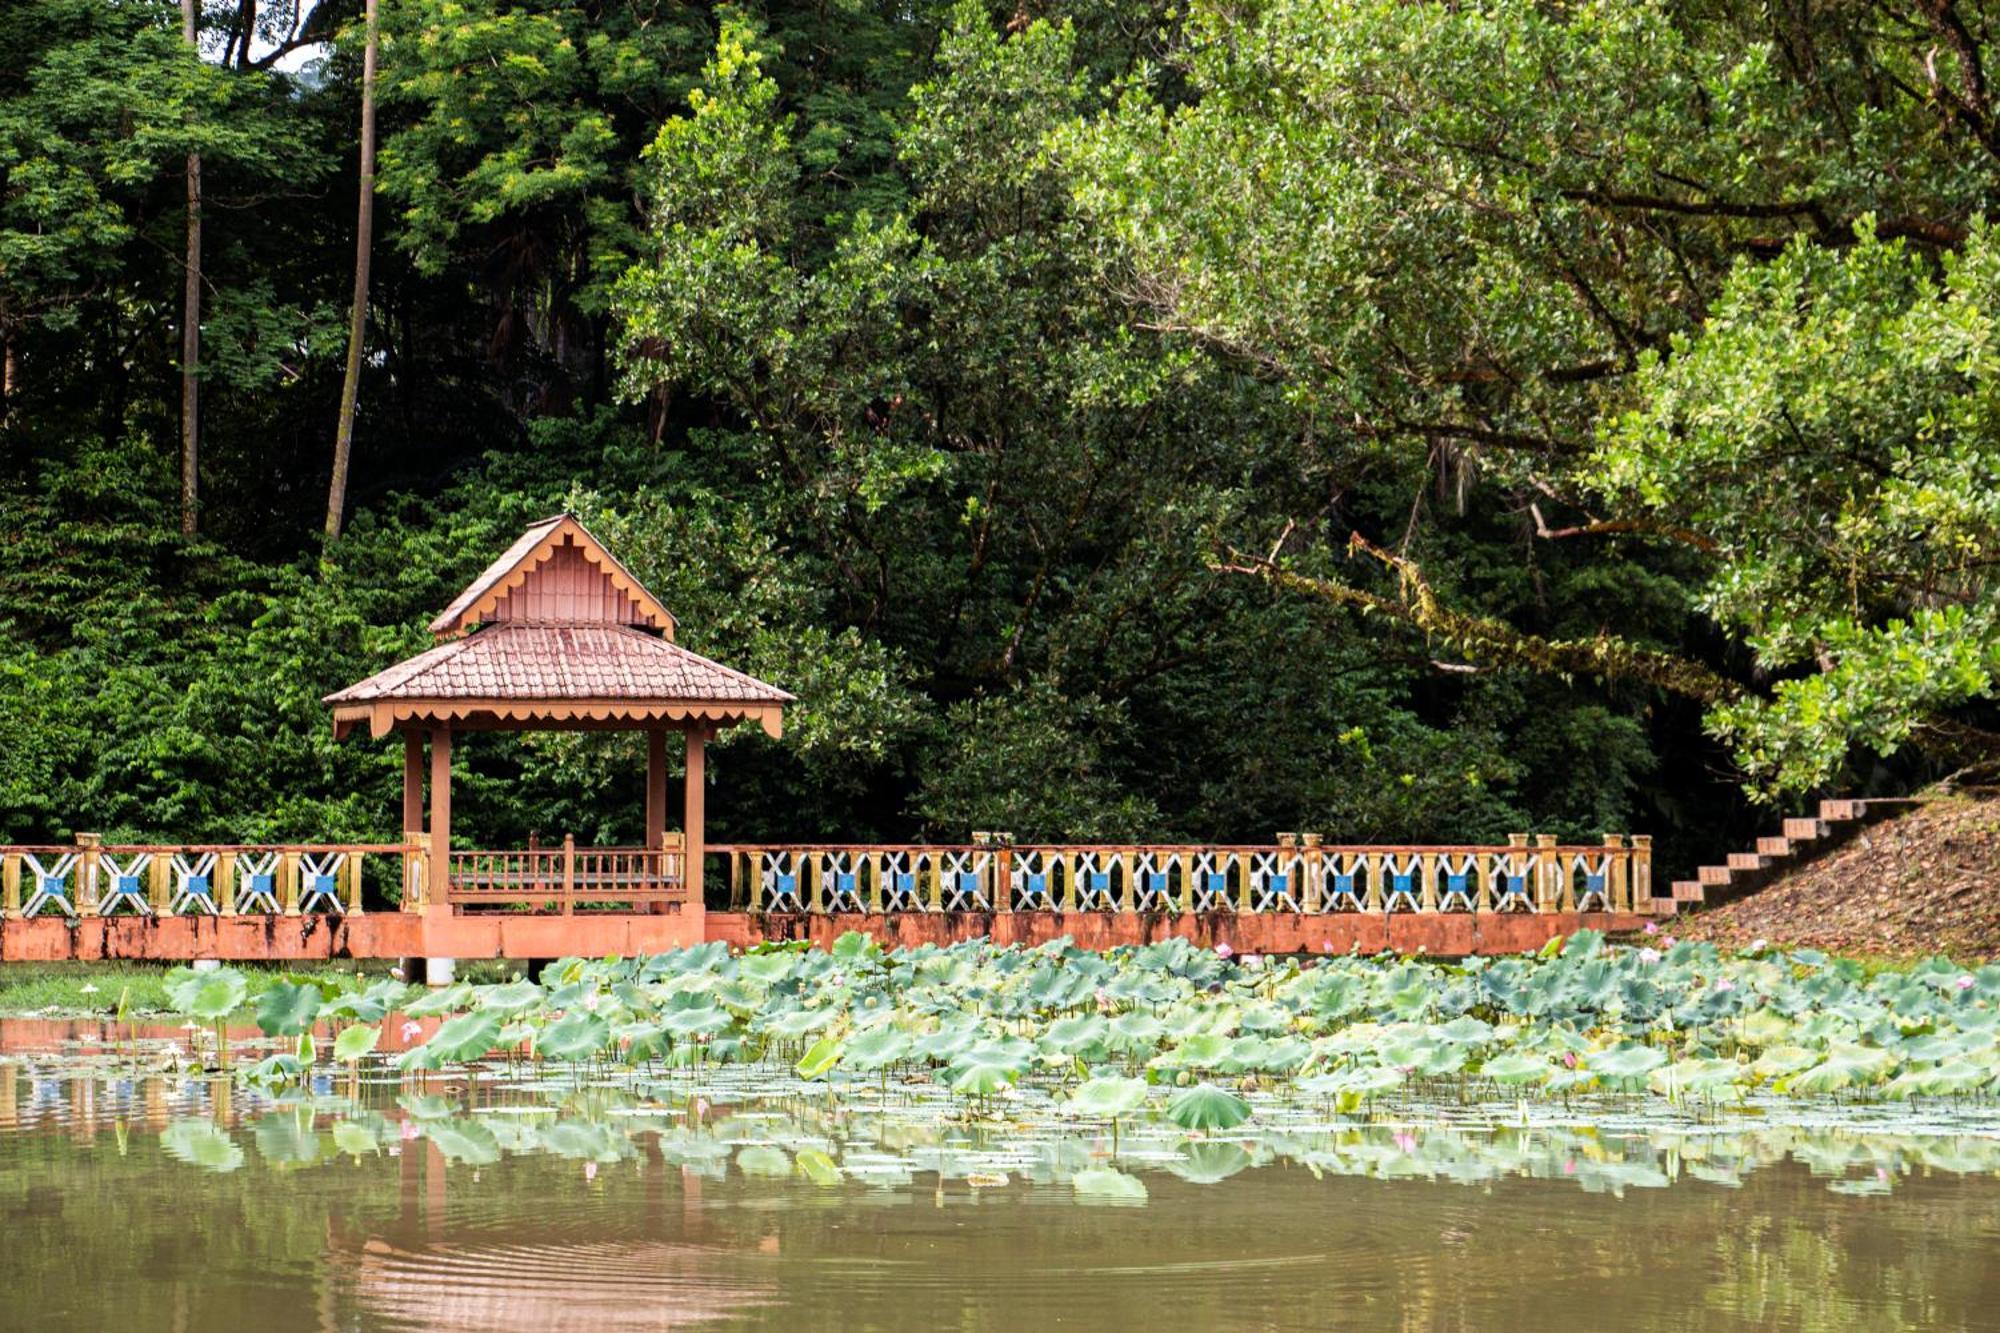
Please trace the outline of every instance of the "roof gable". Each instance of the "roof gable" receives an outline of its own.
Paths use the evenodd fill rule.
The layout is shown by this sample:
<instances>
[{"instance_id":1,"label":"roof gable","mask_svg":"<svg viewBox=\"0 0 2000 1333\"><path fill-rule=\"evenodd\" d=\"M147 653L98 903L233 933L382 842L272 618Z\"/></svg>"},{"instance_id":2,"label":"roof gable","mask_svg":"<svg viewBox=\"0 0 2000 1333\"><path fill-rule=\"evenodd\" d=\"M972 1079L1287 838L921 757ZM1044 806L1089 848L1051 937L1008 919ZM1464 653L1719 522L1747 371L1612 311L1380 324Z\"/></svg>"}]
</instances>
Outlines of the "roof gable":
<instances>
[{"instance_id":1,"label":"roof gable","mask_svg":"<svg viewBox=\"0 0 2000 1333\"><path fill-rule=\"evenodd\" d=\"M532 525L431 623L429 629L442 640L484 623L519 623L586 625L624 625L657 629L669 642L674 638L675 620L662 604L572 516L565 513Z\"/></svg>"}]
</instances>

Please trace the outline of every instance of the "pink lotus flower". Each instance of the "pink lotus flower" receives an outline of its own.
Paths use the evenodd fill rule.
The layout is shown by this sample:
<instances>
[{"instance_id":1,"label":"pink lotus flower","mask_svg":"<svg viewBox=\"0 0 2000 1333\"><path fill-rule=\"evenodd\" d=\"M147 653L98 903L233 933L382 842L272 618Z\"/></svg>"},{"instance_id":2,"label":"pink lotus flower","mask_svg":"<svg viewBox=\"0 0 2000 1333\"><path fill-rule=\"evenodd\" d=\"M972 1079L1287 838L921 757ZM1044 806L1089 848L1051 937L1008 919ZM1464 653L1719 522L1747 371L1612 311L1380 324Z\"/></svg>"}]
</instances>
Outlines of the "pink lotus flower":
<instances>
[{"instance_id":1,"label":"pink lotus flower","mask_svg":"<svg viewBox=\"0 0 2000 1333\"><path fill-rule=\"evenodd\" d=\"M404 1141L413 1141L420 1137L420 1132L416 1122L409 1120L405 1120L400 1123L399 1130L399 1136Z\"/></svg>"},{"instance_id":2,"label":"pink lotus flower","mask_svg":"<svg viewBox=\"0 0 2000 1333\"><path fill-rule=\"evenodd\" d=\"M1656 921L1649 921L1645 923L1643 930L1646 935L1655 935L1660 933L1660 927Z\"/></svg>"},{"instance_id":3,"label":"pink lotus flower","mask_svg":"<svg viewBox=\"0 0 2000 1333\"><path fill-rule=\"evenodd\" d=\"M1718 993L1725 993L1735 990L1735 983L1728 978L1724 977L1716 980L1713 984L1713 989Z\"/></svg>"},{"instance_id":4,"label":"pink lotus flower","mask_svg":"<svg viewBox=\"0 0 2000 1333\"><path fill-rule=\"evenodd\" d=\"M413 1040L421 1034L422 1030L421 1026L418 1022L411 1020L406 1020L401 1026L399 1030L402 1040L406 1042Z\"/></svg>"},{"instance_id":5,"label":"pink lotus flower","mask_svg":"<svg viewBox=\"0 0 2000 1333\"><path fill-rule=\"evenodd\" d=\"M1649 947L1645 947L1637 951L1637 958L1643 964L1649 965L1656 964L1660 961L1662 956L1659 951Z\"/></svg>"},{"instance_id":6,"label":"pink lotus flower","mask_svg":"<svg viewBox=\"0 0 2000 1333\"><path fill-rule=\"evenodd\" d=\"M1393 1137L1393 1142L1398 1149L1406 1153L1414 1152L1417 1147L1417 1140L1414 1134L1405 1131L1396 1133Z\"/></svg>"},{"instance_id":7,"label":"pink lotus flower","mask_svg":"<svg viewBox=\"0 0 2000 1333\"><path fill-rule=\"evenodd\" d=\"M1217 956L1225 960L1229 959L1235 954L1233 949L1226 941L1215 945L1215 952Z\"/></svg>"},{"instance_id":8,"label":"pink lotus flower","mask_svg":"<svg viewBox=\"0 0 2000 1333\"><path fill-rule=\"evenodd\" d=\"M598 1164L594 1161L585 1161L583 1173L586 1181L594 1181L597 1175L598 1169Z\"/></svg>"},{"instance_id":9,"label":"pink lotus flower","mask_svg":"<svg viewBox=\"0 0 2000 1333\"><path fill-rule=\"evenodd\" d=\"M1322 941L1322 951L1330 954L1335 952L1336 946L1332 940L1328 939Z\"/></svg>"},{"instance_id":10,"label":"pink lotus flower","mask_svg":"<svg viewBox=\"0 0 2000 1333\"><path fill-rule=\"evenodd\" d=\"M1579 1062L1577 1054L1573 1051L1566 1051L1562 1054L1561 1061L1565 1067L1573 1070L1577 1067Z\"/></svg>"},{"instance_id":11,"label":"pink lotus flower","mask_svg":"<svg viewBox=\"0 0 2000 1333\"><path fill-rule=\"evenodd\" d=\"M1258 954L1245 954L1239 961L1241 966L1252 969L1260 968L1264 959Z\"/></svg>"},{"instance_id":12,"label":"pink lotus flower","mask_svg":"<svg viewBox=\"0 0 2000 1333\"><path fill-rule=\"evenodd\" d=\"M1672 935L1663 935L1660 942L1663 947L1669 949L1674 948L1676 941Z\"/></svg>"},{"instance_id":13,"label":"pink lotus flower","mask_svg":"<svg viewBox=\"0 0 2000 1333\"><path fill-rule=\"evenodd\" d=\"M1976 983L1975 978L1969 974L1962 974L1956 980L1956 988L1962 992L1973 988Z\"/></svg>"}]
</instances>

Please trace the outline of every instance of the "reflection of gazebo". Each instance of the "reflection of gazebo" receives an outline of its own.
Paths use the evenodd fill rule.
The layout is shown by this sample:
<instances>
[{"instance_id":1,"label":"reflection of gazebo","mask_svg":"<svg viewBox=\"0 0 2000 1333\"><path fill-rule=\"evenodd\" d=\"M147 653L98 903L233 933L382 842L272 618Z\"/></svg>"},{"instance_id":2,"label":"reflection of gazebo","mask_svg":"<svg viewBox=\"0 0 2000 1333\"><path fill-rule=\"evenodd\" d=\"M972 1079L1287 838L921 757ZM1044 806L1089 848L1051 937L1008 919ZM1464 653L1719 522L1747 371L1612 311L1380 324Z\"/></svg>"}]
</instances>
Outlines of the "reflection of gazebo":
<instances>
[{"instance_id":1,"label":"reflection of gazebo","mask_svg":"<svg viewBox=\"0 0 2000 1333\"><path fill-rule=\"evenodd\" d=\"M585 902L702 902L704 746L720 727L754 719L776 737L789 693L675 645L673 616L574 518L564 514L533 525L430 624L438 645L328 697L338 738L365 723L377 738L400 729L405 743L403 822L406 841L424 838L424 742L429 737L430 803L426 897L431 904ZM453 853L450 848L450 770L453 732L478 730L643 730L649 739L644 848L602 848ZM674 729L685 733L686 771L683 838L666 833L666 734Z\"/></svg>"}]
</instances>

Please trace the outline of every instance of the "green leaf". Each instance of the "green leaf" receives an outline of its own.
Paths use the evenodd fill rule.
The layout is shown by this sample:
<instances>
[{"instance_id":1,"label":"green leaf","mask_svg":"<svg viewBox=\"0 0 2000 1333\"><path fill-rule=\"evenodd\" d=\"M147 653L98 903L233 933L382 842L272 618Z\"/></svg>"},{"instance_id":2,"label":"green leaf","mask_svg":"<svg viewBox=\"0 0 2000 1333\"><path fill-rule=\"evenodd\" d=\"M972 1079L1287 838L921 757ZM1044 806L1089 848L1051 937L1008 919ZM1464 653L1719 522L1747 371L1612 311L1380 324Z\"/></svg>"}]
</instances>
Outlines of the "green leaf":
<instances>
[{"instance_id":1,"label":"green leaf","mask_svg":"<svg viewBox=\"0 0 2000 1333\"><path fill-rule=\"evenodd\" d=\"M317 1019L324 1001L321 991L314 985L296 985L279 981L263 994L257 1005L256 1018L259 1028L268 1036L289 1036L307 1032Z\"/></svg>"},{"instance_id":2,"label":"green leaf","mask_svg":"<svg viewBox=\"0 0 2000 1333\"><path fill-rule=\"evenodd\" d=\"M345 1063L356 1062L374 1051L380 1039L380 1027L356 1024L343 1029L335 1039L332 1054L335 1061Z\"/></svg>"},{"instance_id":3,"label":"green leaf","mask_svg":"<svg viewBox=\"0 0 2000 1333\"><path fill-rule=\"evenodd\" d=\"M1177 1093L1170 1101L1167 1110L1167 1117L1185 1130L1230 1130L1249 1119L1252 1113L1251 1105L1240 1097L1205 1082L1196 1084Z\"/></svg>"}]
</instances>

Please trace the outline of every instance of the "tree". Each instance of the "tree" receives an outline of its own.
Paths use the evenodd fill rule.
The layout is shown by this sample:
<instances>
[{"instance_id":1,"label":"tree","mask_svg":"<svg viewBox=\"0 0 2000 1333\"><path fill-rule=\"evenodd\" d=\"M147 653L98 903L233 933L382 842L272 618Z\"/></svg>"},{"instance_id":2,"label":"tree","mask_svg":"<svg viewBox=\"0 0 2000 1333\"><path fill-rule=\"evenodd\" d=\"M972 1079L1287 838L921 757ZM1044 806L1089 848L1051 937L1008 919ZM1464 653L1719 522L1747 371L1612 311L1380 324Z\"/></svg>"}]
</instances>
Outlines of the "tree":
<instances>
[{"instance_id":1,"label":"tree","mask_svg":"<svg viewBox=\"0 0 2000 1333\"><path fill-rule=\"evenodd\" d=\"M186 157L187 225L182 325L181 462L181 529L184 536L193 537L198 529L199 395L200 328L202 293L202 232L201 155L191 148ZM197 0L182 0L183 40L198 59Z\"/></svg>"},{"instance_id":2,"label":"tree","mask_svg":"<svg viewBox=\"0 0 2000 1333\"><path fill-rule=\"evenodd\" d=\"M2000 333L2000 239L1977 223L1963 248L1934 264L1903 240L1882 241L1864 218L1854 247L1836 253L1799 241L1772 263L1739 266L1701 329L1641 365L1638 403L1607 427L1598 485L1615 501L1706 533L1717 554L1703 593L1703 608L1752 646L1761 668L1779 678L1769 698L1752 696L1716 710L1711 719L1764 792L1794 791L1831 782L1854 746L1886 755L1912 743L1989 772L2000 762L2000 734L1981 715L2000 678Z\"/></svg>"},{"instance_id":3,"label":"tree","mask_svg":"<svg viewBox=\"0 0 2000 1333\"><path fill-rule=\"evenodd\" d=\"M379 42L377 0L366 0L364 59L361 98L359 188L350 323L324 531L328 542L339 539L344 521L355 418L365 341L373 238L375 178L375 84Z\"/></svg>"}]
</instances>

